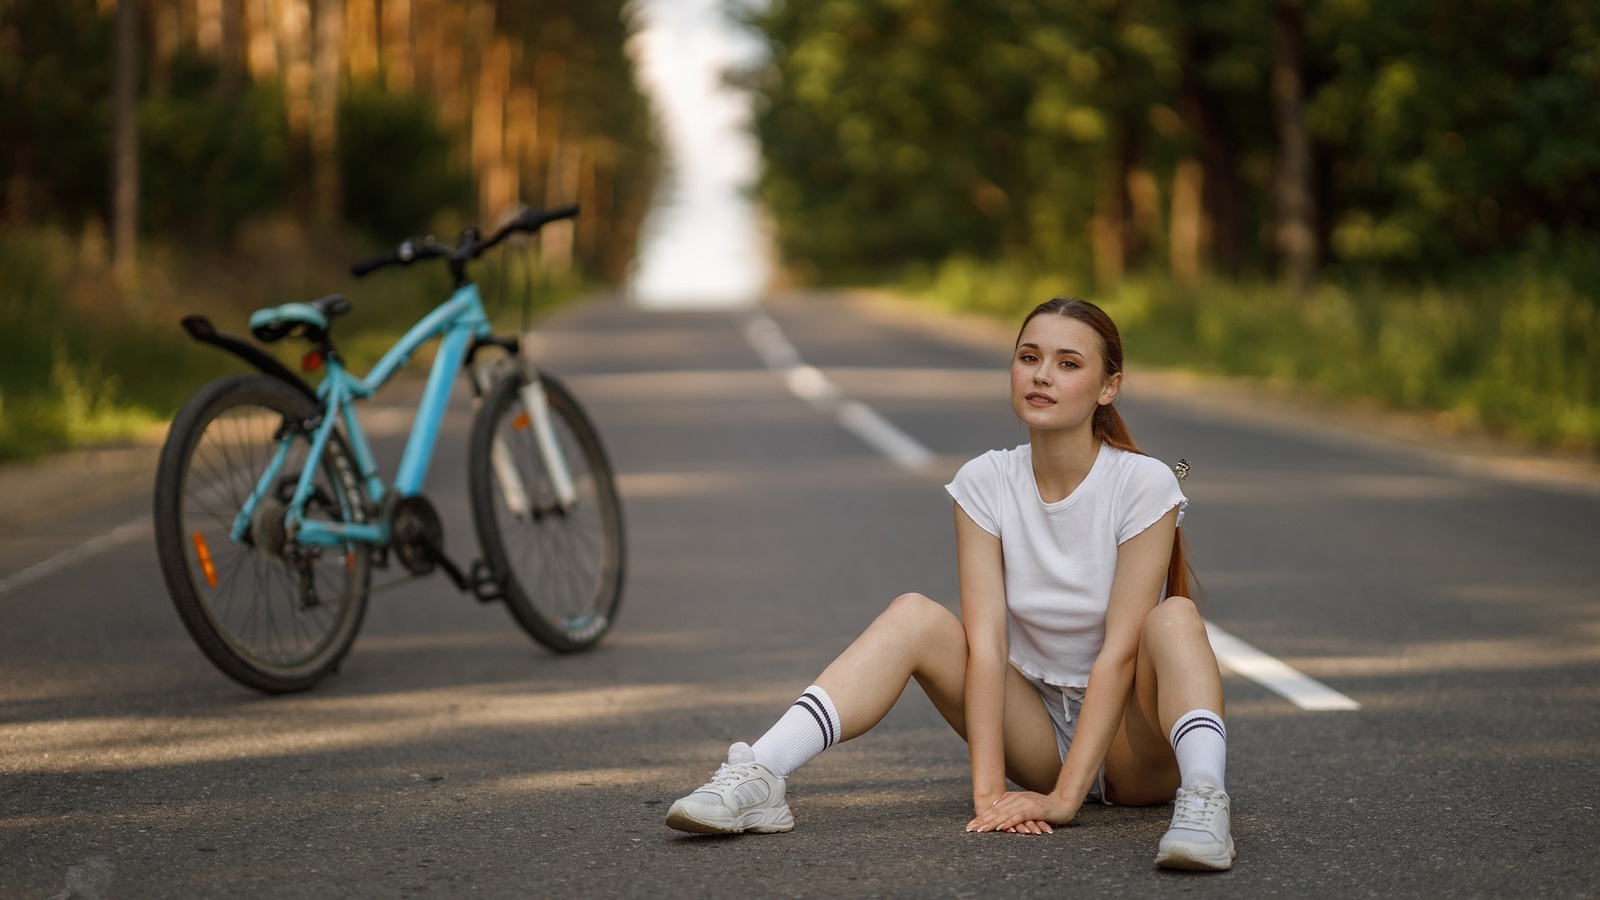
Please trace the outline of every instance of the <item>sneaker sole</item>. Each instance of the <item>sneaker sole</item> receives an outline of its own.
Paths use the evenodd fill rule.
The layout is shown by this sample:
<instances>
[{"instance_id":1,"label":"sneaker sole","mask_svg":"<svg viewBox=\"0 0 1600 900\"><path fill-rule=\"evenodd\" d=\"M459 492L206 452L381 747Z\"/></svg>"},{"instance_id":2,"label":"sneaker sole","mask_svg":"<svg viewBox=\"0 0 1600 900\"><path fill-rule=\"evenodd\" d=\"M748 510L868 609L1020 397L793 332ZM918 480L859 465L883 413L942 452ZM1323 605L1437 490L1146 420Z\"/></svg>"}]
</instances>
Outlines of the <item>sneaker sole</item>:
<instances>
[{"instance_id":1,"label":"sneaker sole","mask_svg":"<svg viewBox=\"0 0 1600 900\"><path fill-rule=\"evenodd\" d=\"M684 832L696 834L782 833L788 832L794 829L794 821L791 815L785 815L772 823L763 823L758 816L755 822L745 825L727 825L700 820L676 807L670 810L665 822L668 827Z\"/></svg>"},{"instance_id":2,"label":"sneaker sole","mask_svg":"<svg viewBox=\"0 0 1600 900\"><path fill-rule=\"evenodd\" d=\"M1155 864L1162 868L1195 871L1222 871L1230 869L1236 855L1233 842L1230 835L1225 854L1213 856L1195 854L1190 847L1182 846L1172 847L1158 854Z\"/></svg>"}]
</instances>

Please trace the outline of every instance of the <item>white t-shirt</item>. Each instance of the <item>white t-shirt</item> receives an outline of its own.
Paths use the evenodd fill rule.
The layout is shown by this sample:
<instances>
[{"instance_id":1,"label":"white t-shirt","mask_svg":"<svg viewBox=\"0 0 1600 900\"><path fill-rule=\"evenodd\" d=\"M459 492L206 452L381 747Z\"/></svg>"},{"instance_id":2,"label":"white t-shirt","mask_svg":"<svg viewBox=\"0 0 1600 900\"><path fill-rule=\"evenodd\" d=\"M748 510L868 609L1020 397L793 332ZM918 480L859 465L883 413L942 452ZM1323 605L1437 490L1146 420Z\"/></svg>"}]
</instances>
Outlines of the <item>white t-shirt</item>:
<instances>
[{"instance_id":1,"label":"white t-shirt","mask_svg":"<svg viewBox=\"0 0 1600 900\"><path fill-rule=\"evenodd\" d=\"M977 525L1000 539L1003 548L1010 662L1026 675L1056 686L1083 688L1104 641L1106 616L1120 543L1136 536L1176 506L1181 520L1187 502L1172 471L1158 459L1102 445L1090 472L1068 497L1050 504L1041 500L1033 473L1030 444L1007 450L993 450L964 464L946 490Z\"/></svg>"}]
</instances>

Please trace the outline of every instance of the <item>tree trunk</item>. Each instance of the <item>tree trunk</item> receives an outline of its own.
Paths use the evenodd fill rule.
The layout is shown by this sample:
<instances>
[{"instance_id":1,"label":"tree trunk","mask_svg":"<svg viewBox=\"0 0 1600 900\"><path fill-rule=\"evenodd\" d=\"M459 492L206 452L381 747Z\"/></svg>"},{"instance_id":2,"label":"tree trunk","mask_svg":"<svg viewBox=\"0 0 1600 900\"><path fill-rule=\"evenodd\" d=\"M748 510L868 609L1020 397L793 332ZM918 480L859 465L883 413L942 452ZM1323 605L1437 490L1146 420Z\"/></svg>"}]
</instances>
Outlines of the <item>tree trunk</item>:
<instances>
[{"instance_id":1,"label":"tree trunk","mask_svg":"<svg viewBox=\"0 0 1600 900\"><path fill-rule=\"evenodd\" d=\"M381 7L382 27L381 63L389 91L397 93L406 93L413 89L415 82L413 58L412 21L412 6L410 0L384 0Z\"/></svg>"},{"instance_id":2,"label":"tree trunk","mask_svg":"<svg viewBox=\"0 0 1600 900\"><path fill-rule=\"evenodd\" d=\"M136 258L139 186L138 133L137 129L139 16L135 0L119 0L116 12L112 95L113 99L113 145L111 178L112 260L115 275L124 285L132 279Z\"/></svg>"},{"instance_id":3,"label":"tree trunk","mask_svg":"<svg viewBox=\"0 0 1600 900\"><path fill-rule=\"evenodd\" d=\"M1097 291L1108 294L1119 286L1124 272L1123 216L1121 182L1117 180L1107 181L1103 188L1090 224L1090 233Z\"/></svg>"},{"instance_id":4,"label":"tree trunk","mask_svg":"<svg viewBox=\"0 0 1600 900\"><path fill-rule=\"evenodd\" d=\"M370 83L376 79L379 69L379 52L380 40L376 0L347 0L345 29L347 34L348 66L352 81L361 84Z\"/></svg>"},{"instance_id":5,"label":"tree trunk","mask_svg":"<svg viewBox=\"0 0 1600 900\"><path fill-rule=\"evenodd\" d=\"M220 0L219 77L219 89L229 95L236 94L241 86L246 51L244 44L244 17L243 0Z\"/></svg>"},{"instance_id":6,"label":"tree trunk","mask_svg":"<svg viewBox=\"0 0 1600 900\"><path fill-rule=\"evenodd\" d=\"M344 0L316 0L313 76L310 122L312 221L320 226L330 226L338 220L341 210L337 123L344 38Z\"/></svg>"},{"instance_id":7,"label":"tree trunk","mask_svg":"<svg viewBox=\"0 0 1600 900\"><path fill-rule=\"evenodd\" d=\"M1191 290L1199 285L1201 273L1201 258L1205 235L1203 207L1204 173L1202 165L1193 158L1184 158L1177 164L1173 178L1169 239L1169 263L1172 276L1177 286Z\"/></svg>"},{"instance_id":8,"label":"tree trunk","mask_svg":"<svg viewBox=\"0 0 1600 900\"><path fill-rule=\"evenodd\" d=\"M1272 81L1272 92L1279 147L1274 187L1274 237L1284 273L1292 285L1304 295L1313 285L1319 268L1313 162L1310 139L1304 120L1304 76L1303 72L1304 8L1295 0L1278 0L1275 9L1275 62Z\"/></svg>"},{"instance_id":9,"label":"tree trunk","mask_svg":"<svg viewBox=\"0 0 1600 900\"><path fill-rule=\"evenodd\" d=\"M1190 28L1185 34L1180 93L1180 114L1194 137L1201 170L1201 208L1204 219L1201 235L1224 272L1233 275L1241 274L1246 261L1248 244L1245 231L1243 193L1237 170L1237 152L1227 125L1224 104L1204 82L1201 73L1214 54L1212 40Z\"/></svg>"}]
</instances>

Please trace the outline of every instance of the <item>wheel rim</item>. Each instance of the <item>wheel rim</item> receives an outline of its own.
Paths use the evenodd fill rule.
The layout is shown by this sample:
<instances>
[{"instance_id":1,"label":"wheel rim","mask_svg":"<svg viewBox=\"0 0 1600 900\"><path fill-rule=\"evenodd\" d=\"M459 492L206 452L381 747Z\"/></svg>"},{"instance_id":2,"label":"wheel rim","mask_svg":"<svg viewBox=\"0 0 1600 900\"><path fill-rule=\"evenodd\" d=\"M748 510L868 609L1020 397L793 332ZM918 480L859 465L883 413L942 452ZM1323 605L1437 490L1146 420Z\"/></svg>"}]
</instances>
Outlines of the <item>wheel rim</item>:
<instances>
[{"instance_id":1,"label":"wheel rim","mask_svg":"<svg viewBox=\"0 0 1600 900\"><path fill-rule=\"evenodd\" d=\"M558 407L552 406L550 422L571 472L577 499L569 511L560 511L533 432L519 402L512 402L496 423L496 435L508 448L535 514L524 518L513 513L508 505L499 478L491 473L491 494L494 518L508 566L528 606L569 640L584 644L608 628L617 551L615 531L607 493L581 443Z\"/></svg>"},{"instance_id":2,"label":"wheel rim","mask_svg":"<svg viewBox=\"0 0 1600 900\"><path fill-rule=\"evenodd\" d=\"M259 670L289 677L317 667L344 635L358 578L364 577L365 561L351 548L327 548L311 565L319 602L310 608L301 603L297 568L246 542L236 543L230 538L235 518L277 449L273 439L283 415L263 404L242 404L225 409L207 423L190 454L181 494L179 516L191 584L204 612L231 650ZM305 517L344 521L352 515L349 493L331 477L332 446L314 482L316 499L308 503ZM282 468L281 491L290 492L307 456L308 443L300 439L293 444Z\"/></svg>"}]
</instances>

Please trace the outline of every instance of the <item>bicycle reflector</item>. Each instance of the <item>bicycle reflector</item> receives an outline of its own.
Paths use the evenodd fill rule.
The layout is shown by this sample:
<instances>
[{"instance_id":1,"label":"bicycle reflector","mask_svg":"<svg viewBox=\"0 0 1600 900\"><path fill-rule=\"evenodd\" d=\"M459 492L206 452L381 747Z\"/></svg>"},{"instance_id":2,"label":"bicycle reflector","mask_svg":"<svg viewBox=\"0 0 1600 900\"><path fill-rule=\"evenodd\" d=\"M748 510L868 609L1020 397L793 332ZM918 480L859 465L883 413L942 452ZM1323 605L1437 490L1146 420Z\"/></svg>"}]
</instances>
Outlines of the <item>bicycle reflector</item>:
<instances>
[{"instance_id":1,"label":"bicycle reflector","mask_svg":"<svg viewBox=\"0 0 1600 900\"><path fill-rule=\"evenodd\" d=\"M321 368L323 363L323 358L321 353L316 350L306 352L301 361L301 365L302 371L309 372L315 371Z\"/></svg>"},{"instance_id":2,"label":"bicycle reflector","mask_svg":"<svg viewBox=\"0 0 1600 900\"><path fill-rule=\"evenodd\" d=\"M514 419L512 423L513 430L521 430L527 428L531 423L531 416L525 411L519 413Z\"/></svg>"},{"instance_id":3,"label":"bicycle reflector","mask_svg":"<svg viewBox=\"0 0 1600 900\"><path fill-rule=\"evenodd\" d=\"M199 562L205 579L209 587L216 588L218 583L215 569L207 543L202 533L194 531L192 538L196 553Z\"/></svg>"}]
</instances>

